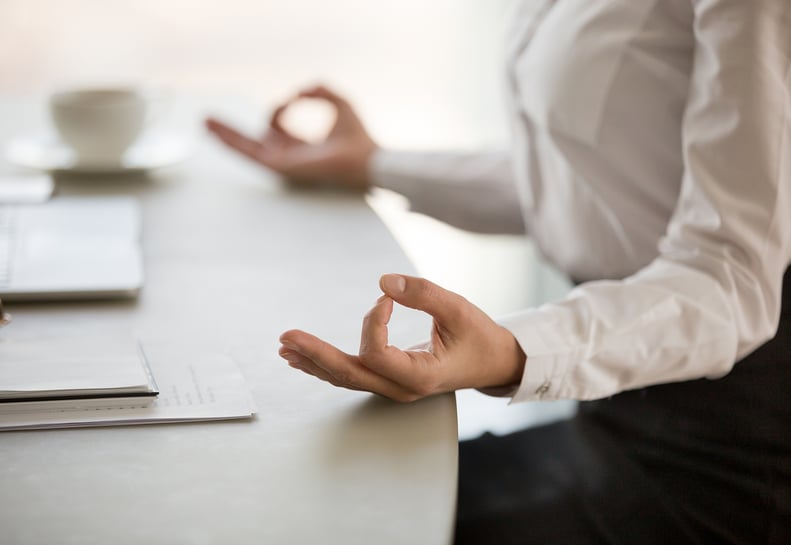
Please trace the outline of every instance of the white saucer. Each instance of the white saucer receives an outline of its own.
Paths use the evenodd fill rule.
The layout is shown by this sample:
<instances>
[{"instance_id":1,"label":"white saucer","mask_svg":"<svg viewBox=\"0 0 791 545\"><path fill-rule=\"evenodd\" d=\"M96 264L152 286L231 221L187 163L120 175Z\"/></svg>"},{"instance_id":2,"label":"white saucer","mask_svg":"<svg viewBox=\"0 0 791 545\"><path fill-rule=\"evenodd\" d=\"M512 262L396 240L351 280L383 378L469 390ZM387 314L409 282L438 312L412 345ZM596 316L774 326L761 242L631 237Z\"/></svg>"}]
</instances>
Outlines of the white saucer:
<instances>
[{"instance_id":1,"label":"white saucer","mask_svg":"<svg viewBox=\"0 0 791 545\"><path fill-rule=\"evenodd\" d=\"M189 146L183 137L163 131L148 131L117 161L109 162L79 161L75 153L63 143L53 134L21 137L11 142L5 149L5 159L14 165L37 170L48 171L105 173L119 173L151 170L173 165L185 159L189 153Z\"/></svg>"}]
</instances>

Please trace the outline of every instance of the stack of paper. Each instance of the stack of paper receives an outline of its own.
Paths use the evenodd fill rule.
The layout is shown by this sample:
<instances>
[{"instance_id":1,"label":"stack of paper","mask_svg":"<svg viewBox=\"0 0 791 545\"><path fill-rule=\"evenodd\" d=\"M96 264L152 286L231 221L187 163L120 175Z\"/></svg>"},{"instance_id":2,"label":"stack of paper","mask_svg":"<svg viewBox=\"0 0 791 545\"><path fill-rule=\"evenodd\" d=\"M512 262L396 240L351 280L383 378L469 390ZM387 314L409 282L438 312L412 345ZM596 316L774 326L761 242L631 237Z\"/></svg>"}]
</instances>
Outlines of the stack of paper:
<instances>
[{"instance_id":1,"label":"stack of paper","mask_svg":"<svg viewBox=\"0 0 791 545\"><path fill-rule=\"evenodd\" d=\"M40 203L49 199L53 192L54 188L54 183L51 177L45 174L35 174L13 175L4 174L0 176L0 203Z\"/></svg>"},{"instance_id":2,"label":"stack of paper","mask_svg":"<svg viewBox=\"0 0 791 545\"><path fill-rule=\"evenodd\" d=\"M136 402L119 405L113 399L99 398L79 400L14 403L0 403L0 431L73 427L163 423L251 418L256 410L245 380L233 359L227 355L182 345L144 345L140 348L160 390L160 394L148 402ZM0 352L0 377L5 367L5 360Z\"/></svg>"},{"instance_id":3,"label":"stack of paper","mask_svg":"<svg viewBox=\"0 0 791 545\"><path fill-rule=\"evenodd\" d=\"M7 403L77 400L104 398L120 399L133 398L151 398L159 392L141 351L134 342L84 342L66 341L16 342L7 340L0 343L0 404Z\"/></svg>"}]
</instances>

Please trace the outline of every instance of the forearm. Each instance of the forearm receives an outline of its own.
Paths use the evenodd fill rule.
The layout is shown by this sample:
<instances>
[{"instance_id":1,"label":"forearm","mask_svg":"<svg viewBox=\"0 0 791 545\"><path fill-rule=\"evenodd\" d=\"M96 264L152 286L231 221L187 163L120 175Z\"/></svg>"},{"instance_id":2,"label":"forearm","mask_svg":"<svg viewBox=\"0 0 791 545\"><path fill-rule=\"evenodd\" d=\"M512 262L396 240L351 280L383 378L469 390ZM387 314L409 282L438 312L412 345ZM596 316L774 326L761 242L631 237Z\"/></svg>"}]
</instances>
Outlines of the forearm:
<instances>
[{"instance_id":1,"label":"forearm","mask_svg":"<svg viewBox=\"0 0 791 545\"><path fill-rule=\"evenodd\" d=\"M791 135L791 119L777 114L791 108L787 87L778 74L788 74L791 67L791 7L783 0L762 0L754 4L733 0L700 0L695 3L697 44L695 62L683 124L685 170L678 204L660 246L660 257L641 271L621 281L600 281L581 285L562 301L509 317L501 322L515 335L527 356L525 374L515 399L597 398L652 384L723 376L733 365L775 335L779 320L782 277L791 260L791 175L785 160Z\"/></svg>"},{"instance_id":2,"label":"forearm","mask_svg":"<svg viewBox=\"0 0 791 545\"><path fill-rule=\"evenodd\" d=\"M517 192L514 183L509 156L505 153L468 154L447 152L401 152L380 150L373 155L370 165L370 177L374 185L400 193L409 200L411 209L415 212L428 215L446 223L466 230L487 233L522 234L525 229Z\"/></svg>"}]
</instances>

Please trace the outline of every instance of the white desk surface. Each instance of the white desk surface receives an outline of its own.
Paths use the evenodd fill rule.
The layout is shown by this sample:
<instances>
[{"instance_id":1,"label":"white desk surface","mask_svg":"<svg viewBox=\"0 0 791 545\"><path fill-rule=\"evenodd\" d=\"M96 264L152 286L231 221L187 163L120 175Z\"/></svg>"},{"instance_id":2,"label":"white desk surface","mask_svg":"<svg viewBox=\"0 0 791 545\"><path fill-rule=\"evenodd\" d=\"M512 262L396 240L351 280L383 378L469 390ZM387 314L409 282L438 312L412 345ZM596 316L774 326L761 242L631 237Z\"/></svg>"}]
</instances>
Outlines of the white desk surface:
<instances>
[{"instance_id":1,"label":"white desk surface","mask_svg":"<svg viewBox=\"0 0 791 545\"><path fill-rule=\"evenodd\" d=\"M413 270L400 249L360 196L286 191L266 173L234 157L206 138L185 164L147 176L58 176L59 194L137 195L143 206L146 284L137 301L12 305L13 322L1 335L15 339L132 334L144 340L188 343L232 354L250 383L259 411L255 421L0 433L0 541L4 544L316 544L446 544L451 538L456 493L457 443L454 396L439 396L406 406L370 395L337 389L289 368L277 355L279 333L294 326L311 331L351 351L356 349L362 316L378 295L377 284L380 273ZM401 345L421 339L428 330L428 320L411 313L398 313L393 321L393 342ZM25 112L6 103L0 109L0 144L29 123Z\"/></svg>"}]
</instances>

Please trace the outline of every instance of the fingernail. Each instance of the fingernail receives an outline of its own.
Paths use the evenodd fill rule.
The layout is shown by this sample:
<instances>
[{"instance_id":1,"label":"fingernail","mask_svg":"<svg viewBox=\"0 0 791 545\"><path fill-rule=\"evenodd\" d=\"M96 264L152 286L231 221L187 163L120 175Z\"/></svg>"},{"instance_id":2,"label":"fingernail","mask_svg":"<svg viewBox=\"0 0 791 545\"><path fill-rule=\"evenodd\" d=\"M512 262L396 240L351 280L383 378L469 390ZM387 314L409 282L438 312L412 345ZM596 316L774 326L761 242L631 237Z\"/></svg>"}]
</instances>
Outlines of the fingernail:
<instances>
[{"instance_id":1,"label":"fingernail","mask_svg":"<svg viewBox=\"0 0 791 545\"><path fill-rule=\"evenodd\" d=\"M278 354L290 363L300 362L299 361L300 359L298 354L294 352L285 350L287 351L282 351Z\"/></svg>"},{"instance_id":2,"label":"fingernail","mask_svg":"<svg viewBox=\"0 0 791 545\"><path fill-rule=\"evenodd\" d=\"M404 292L406 285L406 281L404 277L396 274L387 274L382 277L382 285L383 289L386 293L399 294Z\"/></svg>"},{"instance_id":3,"label":"fingernail","mask_svg":"<svg viewBox=\"0 0 791 545\"><path fill-rule=\"evenodd\" d=\"M280 339L281 344L285 347L287 348L298 352L299 351L296 345L287 340Z\"/></svg>"}]
</instances>

